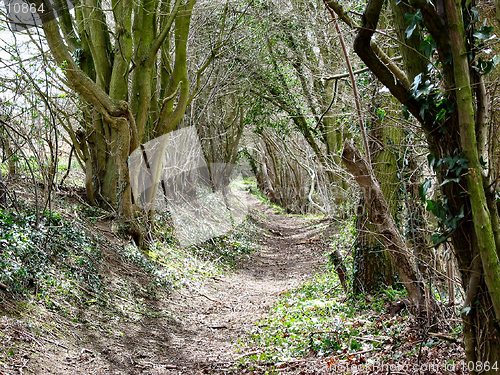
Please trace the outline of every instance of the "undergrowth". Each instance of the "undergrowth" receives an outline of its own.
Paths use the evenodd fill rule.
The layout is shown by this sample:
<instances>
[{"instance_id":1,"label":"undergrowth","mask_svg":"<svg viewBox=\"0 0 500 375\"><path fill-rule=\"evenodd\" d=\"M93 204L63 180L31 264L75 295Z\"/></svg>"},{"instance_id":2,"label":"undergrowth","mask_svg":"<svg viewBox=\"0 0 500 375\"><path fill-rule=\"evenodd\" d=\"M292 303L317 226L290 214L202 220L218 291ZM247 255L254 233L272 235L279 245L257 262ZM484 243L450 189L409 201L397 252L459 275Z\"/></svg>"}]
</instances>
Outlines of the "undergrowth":
<instances>
[{"instance_id":1,"label":"undergrowth","mask_svg":"<svg viewBox=\"0 0 500 375\"><path fill-rule=\"evenodd\" d=\"M68 325L95 329L105 335L121 335L120 324L105 324L101 322L140 321L145 318L170 317L170 313L155 301L167 296L172 290L221 273L235 265L242 258L255 249L251 237L252 223L246 221L231 233L195 246L184 248L178 245L167 222L159 221L159 232L156 240L147 251L142 251L126 239L120 238L109 219L110 214L98 209L79 210L82 217L67 220L57 212L45 212L36 226L35 215L26 207L16 212L0 209L0 329L10 332L0 336L0 367L7 364L38 336L65 337ZM112 229L96 230L95 226L98 222ZM19 330L30 340L24 340L16 335ZM66 206L61 208L61 212L65 212Z\"/></svg>"},{"instance_id":2,"label":"undergrowth","mask_svg":"<svg viewBox=\"0 0 500 375\"><path fill-rule=\"evenodd\" d=\"M240 360L240 365L246 369L251 369L253 365L273 365L308 356L323 357L334 355L348 356L357 352L376 349L383 341L375 337L396 335L401 329L400 321L407 319L407 315L386 323L377 318L384 312L387 303L404 298L404 292L390 289L374 297L348 297L342 292L338 278L333 269L328 268L325 272L317 274L297 289L286 292L273 307L268 317L258 322L253 331L246 340L241 341L241 351L251 353Z\"/></svg>"},{"instance_id":3,"label":"undergrowth","mask_svg":"<svg viewBox=\"0 0 500 375\"><path fill-rule=\"evenodd\" d=\"M0 210L0 270L0 281L9 292L18 297L33 293L36 299L43 301L50 305L50 294L66 296L71 299L77 297L76 286L81 283L89 290L98 291L103 286L97 269L101 259L101 252L94 242L83 230L80 224L63 220L59 214L54 212L46 212L36 227L34 215L28 212L22 215L11 212Z\"/></svg>"},{"instance_id":4,"label":"undergrowth","mask_svg":"<svg viewBox=\"0 0 500 375\"><path fill-rule=\"evenodd\" d=\"M236 230L228 234L188 248L178 246L167 223L159 222L158 238L145 253L132 244L122 240L110 241L98 231L89 229L99 220L108 217L102 210L89 210L81 211L83 216L79 219L65 220L57 211L46 212L35 226L35 215L29 211L17 213L0 209L0 288L16 299L26 299L41 303L48 308L55 309L62 305L76 304L98 303L103 306L108 305L115 292L129 299L134 299L134 284L140 284L141 294L154 299L158 290L170 290L184 285L189 282L218 274L232 267L242 258L254 250L254 246L251 240L251 223L246 221ZM120 267L126 275L126 269L132 267L140 281L117 274L113 277L123 278L118 289L110 288L110 280L106 281L104 277L109 277L110 268ZM117 264L106 264L103 252L105 248Z\"/></svg>"}]
</instances>

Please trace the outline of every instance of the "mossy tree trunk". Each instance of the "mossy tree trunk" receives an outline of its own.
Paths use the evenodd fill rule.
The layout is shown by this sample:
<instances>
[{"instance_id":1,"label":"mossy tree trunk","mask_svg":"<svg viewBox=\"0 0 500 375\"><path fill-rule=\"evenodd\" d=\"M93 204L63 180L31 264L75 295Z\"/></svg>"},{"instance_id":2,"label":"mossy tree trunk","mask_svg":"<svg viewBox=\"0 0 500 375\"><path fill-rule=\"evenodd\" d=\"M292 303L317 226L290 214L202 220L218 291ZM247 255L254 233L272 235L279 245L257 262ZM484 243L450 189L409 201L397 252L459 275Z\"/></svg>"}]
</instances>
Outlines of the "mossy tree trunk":
<instances>
[{"instance_id":1,"label":"mossy tree trunk","mask_svg":"<svg viewBox=\"0 0 500 375\"><path fill-rule=\"evenodd\" d=\"M365 201L364 205L367 209L368 218L375 226L380 239L387 251L387 253L391 258L392 263L397 267L398 276L408 292L408 295L414 311L419 317L429 322L432 318L431 314L434 306L433 302L426 290L424 283L411 250L407 245L403 237L398 229L382 190L373 170L365 159L353 144L345 143L342 158L347 169L353 176L362 190Z\"/></svg>"},{"instance_id":2,"label":"mossy tree trunk","mask_svg":"<svg viewBox=\"0 0 500 375\"><path fill-rule=\"evenodd\" d=\"M400 199L401 181L398 175L398 165L400 157L400 145L403 133L403 129L386 118L384 109L379 99L372 107L370 136L373 141L371 148L371 159L375 175L380 184L380 188L385 198L392 216L397 223L400 218ZM357 227L358 235L355 245L353 282L354 292L367 292L374 293L394 284L396 277L395 268L382 240L379 238L376 226L369 221L367 211L365 207L357 212ZM389 104L391 103L382 97L382 102Z\"/></svg>"},{"instance_id":3,"label":"mossy tree trunk","mask_svg":"<svg viewBox=\"0 0 500 375\"><path fill-rule=\"evenodd\" d=\"M436 264L430 241L427 235L425 206L422 203L419 192L419 185L422 175L421 169L417 167L418 163L413 151L408 148L407 153L407 172L403 177L407 182L405 194L407 193L406 206L408 229L407 237L415 252L420 270L427 280L431 273L431 265ZM423 59L419 49L422 42L422 35L418 26L409 38L406 38L406 30L408 26L404 15L412 13L412 9L408 4L394 0L390 0L389 4L392 17L392 21L398 38L400 42L399 51L402 57L403 66L410 82L413 82L416 76L426 70L426 60ZM420 129L420 135L424 131Z\"/></svg>"},{"instance_id":4,"label":"mossy tree trunk","mask_svg":"<svg viewBox=\"0 0 500 375\"><path fill-rule=\"evenodd\" d=\"M356 225L357 237L354 245L353 264L353 292L359 294L374 294L394 284L395 280L395 273L390 258L387 253L384 245L377 236L378 231L375 225L369 221L368 214L364 206L364 197L359 202L356 218Z\"/></svg>"},{"instance_id":5,"label":"mossy tree trunk","mask_svg":"<svg viewBox=\"0 0 500 375\"><path fill-rule=\"evenodd\" d=\"M435 42L442 80L433 93L442 97L448 105L445 117L439 116L440 107L437 100L429 98L431 105L424 107L410 88L409 81L401 71L384 63L372 39L383 6L384 0L370 0L364 13L362 26L359 30L354 45L355 51L375 75L421 124L426 136L430 151L438 161L451 156L463 155L467 161L467 170L454 181L446 180L450 172L443 165L437 171L442 193L447 199L447 208L450 214L459 219L450 235L461 274L462 284L466 294L463 318L464 324L464 337L467 359L474 362L493 363L500 360L499 307L500 265L495 235L498 231L498 214L488 203L490 179L497 175L489 169L485 176L479 161L479 147L476 137L480 128L486 125L482 120L476 105L482 101L480 94L471 90L471 60L474 56L472 33L465 33L465 29L471 30L474 26L467 17L474 2L463 3L453 0L439 1L436 8L433 3L419 0L410 0L411 11L420 10L422 17L422 24ZM439 87L444 87L444 92L440 91ZM487 159L495 156L487 154ZM460 219L461 211L464 217ZM428 78L424 70L423 75Z\"/></svg>"},{"instance_id":6,"label":"mossy tree trunk","mask_svg":"<svg viewBox=\"0 0 500 375\"><path fill-rule=\"evenodd\" d=\"M70 135L74 141L76 151L86 165L86 187L88 198L92 203L117 210L122 218L131 218L133 209L127 161L130 153L142 143L176 129L183 117L190 98L190 87L187 72L187 44L192 10L197 0L141 0L138 4L128 0L112 1L113 23L105 16L102 3L98 0L87 0L75 7L74 16L66 10L59 18L44 22L43 30L53 58L65 73L68 85L81 97L85 121L80 129ZM156 86L156 64L161 66L162 78ZM170 38L176 40L172 61L164 56L171 56ZM165 11L158 15L155 10L161 7Z\"/></svg>"}]
</instances>

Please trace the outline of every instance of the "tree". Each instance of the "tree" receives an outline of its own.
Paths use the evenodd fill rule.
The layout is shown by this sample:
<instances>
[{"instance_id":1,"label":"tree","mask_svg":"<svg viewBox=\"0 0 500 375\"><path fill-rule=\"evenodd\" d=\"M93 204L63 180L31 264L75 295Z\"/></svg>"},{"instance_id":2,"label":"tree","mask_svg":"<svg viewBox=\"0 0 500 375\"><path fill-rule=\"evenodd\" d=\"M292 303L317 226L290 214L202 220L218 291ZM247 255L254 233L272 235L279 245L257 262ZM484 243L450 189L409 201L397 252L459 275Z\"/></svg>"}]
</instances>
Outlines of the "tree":
<instances>
[{"instance_id":1,"label":"tree","mask_svg":"<svg viewBox=\"0 0 500 375\"><path fill-rule=\"evenodd\" d=\"M135 3L128 1L111 1L111 8L100 0L90 0L85 2L77 2L73 13L64 7L57 7L58 18L47 20L42 26L46 40L53 58L65 74L69 86L80 96L85 119L79 129L70 129L70 135L79 154L83 155L85 165L87 197L92 203L117 209L122 218L131 218L133 209L127 158L140 144L174 130L181 124L187 108L200 89L204 72L217 55L222 44L211 45L208 54L189 76L188 42L191 22L196 0L145 0ZM226 31L227 3L211 3L213 8L220 10L221 27L213 26L221 39ZM42 4L43 0L37 0L37 5ZM48 3L44 3L46 9L50 9Z\"/></svg>"},{"instance_id":2,"label":"tree","mask_svg":"<svg viewBox=\"0 0 500 375\"><path fill-rule=\"evenodd\" d=\"M399 146L403 130L385 121L385 112L376 102L380 101L379 89L372 94L369 116L364 116L361 106L361 97L355 77L343 33L333 10L325 3L331 15L333 23L338 34L352 87L358 123L369 171L379 180L380 188L391 214L395 218L399 210L399 196L400 184L397 178ZM353 289L355 293L368 292L375 292L393 284L395 280L394 266L390 255L377 234L375 228L377 224L370 222L370 198L365 194L358 207L356 223L358 234L355 244L354 258ZM370 128L369 134L372 140L371 147L366 128Z\"/></svg>"},{"instance_id":3,"label":"tree","mask_svg":"<svg viewBox=\"0 0 500 375\"><path fill-rule=\"evenodd\" d=\"M376 31L384 0L369 0L354 45L355 51L379 80L387 87L395 98L417 119L425 133L430 152L429 159L431 167L436 171L442 192L441 201L427 200L427 208L438 216L444 231L442 235L433 237L436 244L451 238L461 273L462 285L466 293L465 305L463 309L464 333L467 359L471 361L498 361L500 357L500 342L497 322L500 316L500 301L499 222L495 192L499 172L491 169L495 150L488 146L488 139L483 136L484 127L492 126L485 121L486 114L484 107L487 102L483 76L489 63L481 65L478 54L478 45L484 34L478 33L477 10L473 7L476 2L462 2L447 0L433 3L417 0L412 0L407 4L400 2L398 6L407 7L410 23L406 29L406 37L410 39L421 27L420 44L417 54L404 56L407 66L425 66L409 86L407 75L396 67L384 64L384 56L372 38ZM336 2L335 7L341 17L349 18ZM420 60L431 60L431 65ZM486 164L486 168L482 165L481 158Z\"/></svg>"}]
</instances>

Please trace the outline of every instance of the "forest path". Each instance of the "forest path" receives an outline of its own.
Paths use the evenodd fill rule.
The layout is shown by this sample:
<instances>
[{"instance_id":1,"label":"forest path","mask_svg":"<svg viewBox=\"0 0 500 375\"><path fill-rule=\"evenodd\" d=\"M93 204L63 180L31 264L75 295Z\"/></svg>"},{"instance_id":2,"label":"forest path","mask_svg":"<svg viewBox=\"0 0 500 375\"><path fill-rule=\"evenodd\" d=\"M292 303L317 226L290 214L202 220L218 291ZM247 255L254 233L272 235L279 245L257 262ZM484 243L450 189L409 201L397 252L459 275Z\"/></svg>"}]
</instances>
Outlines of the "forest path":
<instances>
[{"instance_id":1,"label":"forest path","mask_svg":"<svg viewBox=\"0 0 500 375\"><path fill-rule=\"evenodd\" d=\"M242 369L235 369L238 358L248 353L239 352L238 340L245 337L257 321L263 318L282 293L299 285L321 268L324 258L326 232L329 228L326 220L278 214L249 194L250 216L254 227L252 240L256 245L257 250L244 259L231 271L223 275L206 279L200 283L188 282L186 287L176 290L169 295L161 293L154 300L145 296L134 309L141 309L125 318L119 313L83 308L78 313L78 319L85 324L62 320L55 314L46 318L59 334L38 340L39 346L22 361L25 374L135 374L214 374L241 373ZM140 285L147 285L147 279L141 280L140 272L127 264L121 264L113 251L107 249L104 256L111 282L116 283L116 275L139 278Z\"/></svg>"},{"instance_id":2,"label":"forest path","mask_svg":"<svg viewBox=\"0 0 500 375\"><path fill-rule=\"evenodd\" d=\"M221 277L210 280L196 289L183 290L177 293L173 301L172 312L180 319L182 329L171 334L171 339L165 365L158 368L159 373L183 374L210 373L226 373L244 353L237 353L238 339L251 329L255 322L265 317L270 308L283 292L298 286L319 269L324 259L322 255L325 248L322 238L327 226L322 220L293 216L279 215L255 200L250 211L251 218L259 229L260 234L258 251L254 252L231 273Z\"/></svg>"}]
</instances>

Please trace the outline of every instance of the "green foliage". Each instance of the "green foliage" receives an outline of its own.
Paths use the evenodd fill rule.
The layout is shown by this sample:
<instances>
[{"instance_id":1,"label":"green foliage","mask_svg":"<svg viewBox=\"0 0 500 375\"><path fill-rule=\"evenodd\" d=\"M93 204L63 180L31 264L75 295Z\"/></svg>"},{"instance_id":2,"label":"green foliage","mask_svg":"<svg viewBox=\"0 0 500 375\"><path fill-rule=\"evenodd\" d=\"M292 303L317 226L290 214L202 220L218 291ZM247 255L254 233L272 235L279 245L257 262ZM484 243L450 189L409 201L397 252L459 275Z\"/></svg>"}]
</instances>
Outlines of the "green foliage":
<instances>
[{"instance_id":1,"label":"green foliage","mask_svg":"<svg viewBox=\"0 0 500 375\"><path fill-rule=\"evenodd\" d=\"M251 234L253 230L251 222L247 220L241 224L238 228L227 235L217 237L209 240L198 246L192 246L191 249L192 253L204 260L209 260L213 262L223 269L234 267L237 263L240 260L255 250L255 245L251 238Z\"/></svg>"},{"instance_id":2,"label":"green foliage","mask_svg":"<svg viewBox=\"0 0 500 375\"><path fill-rule=\"evenodd\" d=\"M428 72L418 74L414 79L410 87L410 92L415 99L419 102L420 108L420 115L422 118L430 121L437 126L440 126L452 112L454 108L451 103L441 91L437 74L432 65L428 65ZM441 133L445 130L441 128Z\"/></svg>"},{"instance_id":3,"label":"green foliage","mask_svg":"<svg viewBox=\"0 0 500 375\"><path fill-rule=\"evenodd\" d=\"M437 158L434 154L429 154L427 158L430 168L435 171L439 169L443 175L443 181L440 186L442 186L452 182L458 183L468 170L468 162L466 158L461 154L456 154L453 156L447 156L443 158Z\"/></svg>"},{"instance_id":4,"label":"green foliage","mask_svg":"<svg viewBox=\"0 0 500 375\"><path fill-rule=\"evenodd\" d=\"M424 36L420 44L419 49L422 54L428 59L430 59L433 55L436 50L436 44L434 40L431 35L428 35Z\"/></svg>"},{"instance_id":5,"label":"green foliage","mask_svg":"<svg viewBox=\"0 0 500 375\"><path fill-rule=\"evenodd\" d=\"M318 275L298 289L285 294L275 306L268 318L257 323L258 327L250 338L250 345L267 350L252 359L267 362L274 362L304 356L311 350L319 354L327 354L340 349L349 338L351 330L345 323L347 316L353 314L353 310L338 302L335 298L339 285L336 275L332 272ZM326 333L314 333L318 331L329 331Z\"/></svg>"},{"instance_id":6,"label":"green foliage","mask_svg":"<svg viewBox=\"0 0 500 375\"><path fill-rule=\"evenodd\" d=\"M474 51L477 58L472 64L473 68L480 74L485 75L491 72L500 63L500 57L495 54L491 56L493 50L488 46L488 42L494 43L496 40L494 32L494 27L486 24L484 24L473 31L473 35L475 46L477 51ZM472 13L472 17L469 28L472 28L474 24L478 21L478 13L477 10Z\"/></svg>"},{"instance_id":7,"label":"green foliage","mask_svg":"<svg viewBox=\"0 0 500 375\"><path fill-rule=\"evenodd\" d=\"M389 287L382 291L382 292L385 297L386 297L385 300L389 302L393 302L402 300L403 299L407 296L406 291L406 289L402 288L398 289L395 289L391 287Z\"/></svg>"},{"instance_id":8,"label":"green foliage","mask_svg":"<svg viewBox=\"0 0 500 375\"><path fill-rule=\"evenodd\" d=\"M198 280L218 274L226 269L234 267L240 259L255 250L255 245L252 240L253 226L249 221L245 221L227 235L221 236L208 240L201 244L188 247L181 247L175 237L171 218L169 213L164 212L158 214L154 230L156 241L150 244L145 252L133 245L121 246L116 249L117 253L125 260L145 271L150 275L151 279L147 288L153 290L158 287L169 288L177 288L194 280Z\"/></svg>"},{"instance_id":9,"label":"green foliage","mask_svg":"<svg viewBox=\"0 0 500 375\"><path fill-rule=\"evenodd\" d=\"M145 286L150 289L160 287L172 288L176 282L184 278L185 274L193 267L180 267L183 272L174 272L178 264L172 262L171 268L166 267L161 265L168 265L170 251L170 247L161 245L163 244L157 242L151 246L149 251L145 253L135 246L131 244L116 248L117 252L124 260L133 264L150 275L151 279L149 283L150 284ZM176 253L176 259L183 255Z\"/></svg>"},{"instance_id":10,"label":"green foliage","mask_svg":"<svg viewBox=\"0 0 500 375\"><path fill-rule=\"evenodd\" d=\"M99 207L95 206L91 206L87 204L83 204L78 206L78 211L86 217L90 222L95 223L99 220L110 217L110 213L107 211Z\"/></svg>"},{"instance_id":11,"label":"green foliage","mask_svg":"<svg viewBox=\"0 0 500 375\"><path fill-rule=\"evenodd\" d=\"M474 38L477 40L482 41L486 41L492 38L493 37L494 27L492 26L487 25L483 25L473 33Z\"/></svg>"},{"instance_id":12,"label":"green foliage","mask_svg":"<svg viewBox=\"0 0 500 375\"><path fill-rule=\"evenodd\" d=\"M74 287L78 284L84 284L86 289L97 290L101 289L101 281L96 268L102 256L96 246L78 226L62 219L60 215L54 212L46 212L36 228L34 215L28 213L24 217L11 212L0 210L0 267L2 271L0 275L0 282L6 285L13 294L26 295L31 291L35 291L36 298L50 304L49 294L53 293L61 295L76 295Z\"/></svg>"},{"instance_id":13,"label":"green foliage","mask_svg":"<svg viewBox=\"0 0 500 375\"><path fill-rule=\"evenodd\" d=\"M386 110L382 108L378 107L377 109L376 107L375 113L377 116L379 120L384 120L387 114Z\"/></svg>"},{"instance_id":14,"label":"green foliage","mask_svg":"<svg viewBox=\"0 0 500 375\"><path fill-rule=\"evenodd\" d=\"M418 26L422 23L423 19L422 13L421 12L419 8L415 13L411 14L405 14L404 18L407 23L409 24L405 31L405 38L410 39L414 32L417 27Z\"/></svg>"},{"instance_id":15,"label":"green foliage","mask_svg":"<svg viewBox=\"0 0 500 375\"><path fill-rule=\"evenodd\" d=\"M382 313L389 302L399 300L406 296L404 290L388 289L381 294L370 299L362 297L355 297L346 303L340 294L339 281L332 269L316 275L300 287L285 293L273 308L268 318L258 322L256 327L247 342L241 343L259 353L244 358L240 363L250 369L252 362L272 364L310 355L323 356L340 353L347 356L352 352L369 349L378 346L379 342L365 342L360 340L359 336L380 334L380 329L389 329L375 322L369 316Z\"/></svg>"},{"instance_id":16,"label":"green foliage","mask_svg":"<svg viewBox=\"0 0 500 375\"><path fill-rule=\"evenodd\" d=\"M447 239L458 226L460 221L465 217L463 205L458 212L451 212L449 206L447 197L439 197L435 199L428 199L427 196L432 186L432 180L427 179L419 186L419 193L421 200L426 204L426 210L432 213L438 220L440 230L432 235L432 241L436 246L447 240ZM443 177L443 181L439 186L443 186L450 183L460 183L463 176L468 170L468 160L459 154L438 159L435 155L429 154L428 159L429 166L435 171L439 169Z\"/></svg>"},{"instance_id":17,"label":"green foliage","mask_svg":"<svg viewBox=\"0 0 500 375\"><path fill-rule=\"evenodd\" d=\"M500 62L500 58L497 54L490 59L484 59L480 57L477 61L473 66L480 74L485 75L491 72Z\"/></svg>"}]
</instances>

